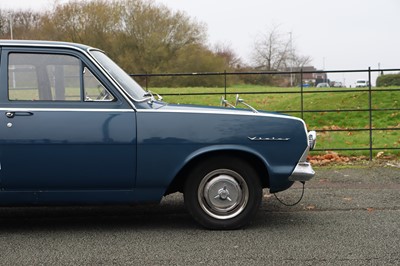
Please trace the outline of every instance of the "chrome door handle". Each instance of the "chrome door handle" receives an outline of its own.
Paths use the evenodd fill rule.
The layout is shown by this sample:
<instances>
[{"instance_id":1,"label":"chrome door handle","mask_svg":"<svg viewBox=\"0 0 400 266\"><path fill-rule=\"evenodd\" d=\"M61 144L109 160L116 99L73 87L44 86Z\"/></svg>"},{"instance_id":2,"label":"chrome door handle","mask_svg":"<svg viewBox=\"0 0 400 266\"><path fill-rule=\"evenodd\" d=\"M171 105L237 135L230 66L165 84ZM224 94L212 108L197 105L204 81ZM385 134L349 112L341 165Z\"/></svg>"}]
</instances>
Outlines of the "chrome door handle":
<instances>
[{"instance_id":1,"label":"chrome door handle","mask_svg":"<svg viewBox=\"0 0 400 266\"><path fill-rule=\"evenodd\" d=\"M13 118L15 116L32 116L33 114L32 112L26 111L12 111L12 112L10 111L5 113L6 117L11 118Z\"/></svg>"}]
</instances>

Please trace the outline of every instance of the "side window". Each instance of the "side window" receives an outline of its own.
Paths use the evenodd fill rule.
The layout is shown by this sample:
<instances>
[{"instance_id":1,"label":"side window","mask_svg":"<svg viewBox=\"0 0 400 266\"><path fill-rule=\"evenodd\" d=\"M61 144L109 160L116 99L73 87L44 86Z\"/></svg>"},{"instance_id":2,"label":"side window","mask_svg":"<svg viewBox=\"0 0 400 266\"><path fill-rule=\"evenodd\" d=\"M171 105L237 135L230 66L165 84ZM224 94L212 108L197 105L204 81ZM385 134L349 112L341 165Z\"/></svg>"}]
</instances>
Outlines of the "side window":
<instances>
[{"instance_id":1,"label":"side window","mask_svg":"<svg viewBox=\"0 0 400 266\"><path fill-rule=\"evenodd\" d=\"M8 90L9 100L14 101L110 101L114 100L114 98L89 70L83 66L81 61L77 58L71 55L47 54L12 53L9 55L8 76Z\"/></svg>"},{"instance_id":2,"label":"side window","mask_svg":"<svg viewBox=\"0 0 400 266\"><path fill-rule=\"evenodd\" d=\"M83 74L84 81L84 85L85 101L112 101L115 99L112 95L99 81L92 73L87 67L84 67Z\"/></svg>"},{"instance_id":3,"label":"side window","mask_svg":"<svg viewBox=\"0 0 400 266\"><path fill-rule=\"evenodd\" d=\"M9 100L28 101L79 101L82 99L80 85L80 73L81 65L80 60L75 57L67 55L49 54L38 54L14 53L9 55L8 78Z\"/></svg>"}]
</instances>

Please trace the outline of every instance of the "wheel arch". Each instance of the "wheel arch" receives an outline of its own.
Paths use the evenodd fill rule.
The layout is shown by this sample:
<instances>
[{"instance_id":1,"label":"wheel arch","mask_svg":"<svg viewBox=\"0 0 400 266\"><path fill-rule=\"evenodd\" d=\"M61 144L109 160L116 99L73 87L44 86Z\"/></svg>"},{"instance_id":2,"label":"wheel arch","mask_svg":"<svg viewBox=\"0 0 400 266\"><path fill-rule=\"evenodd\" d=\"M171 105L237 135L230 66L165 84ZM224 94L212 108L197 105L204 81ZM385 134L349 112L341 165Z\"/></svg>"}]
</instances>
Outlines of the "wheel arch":
<instances>
[{"instance_id":1,"label":"wheel arch","mask_svg":"<svg viewBox=\"0 0 400 266\"><path fill-rule=\"evenodd\" d=\"M239 158L245 161L254 168L257 173L259 173L260 182L264 188L269 187L269 175L268 171L269 165L262 157L262 156L253 151L245 149L237 148L229 147L231 148L217 149L213 149L201 150L194 153L189 156L168 187L165 193L167 195L176 192L182 192L184 184L189 175L191 171L196 165L205 160L216 157L231 157Z\"/></svg>"}]
</instances>

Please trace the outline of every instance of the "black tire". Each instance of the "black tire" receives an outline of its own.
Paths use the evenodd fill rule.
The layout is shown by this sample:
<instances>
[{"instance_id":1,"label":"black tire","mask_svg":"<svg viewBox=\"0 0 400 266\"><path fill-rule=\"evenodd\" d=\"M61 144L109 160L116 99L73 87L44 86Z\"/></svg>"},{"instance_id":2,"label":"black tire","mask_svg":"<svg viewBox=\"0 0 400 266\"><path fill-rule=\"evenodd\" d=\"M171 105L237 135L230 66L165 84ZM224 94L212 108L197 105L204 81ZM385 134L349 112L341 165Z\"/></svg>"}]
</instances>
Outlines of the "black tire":
<instances>
[{"instance_id":1,"label":"black tire","mask_svg":"<svg viewBox=\"0 0 400 266\"><path fill-rule=\"evenodd\" d=\"M262 197L262 188L258 174L247 162L238 158L237 157L212 157L197 165L186 180L184 188L184 198L185 204L189 212L195 220L203 226L210 229L224 229L228 230L241 228L249 223L258 211Z\"/></svg>"}]
</instances>

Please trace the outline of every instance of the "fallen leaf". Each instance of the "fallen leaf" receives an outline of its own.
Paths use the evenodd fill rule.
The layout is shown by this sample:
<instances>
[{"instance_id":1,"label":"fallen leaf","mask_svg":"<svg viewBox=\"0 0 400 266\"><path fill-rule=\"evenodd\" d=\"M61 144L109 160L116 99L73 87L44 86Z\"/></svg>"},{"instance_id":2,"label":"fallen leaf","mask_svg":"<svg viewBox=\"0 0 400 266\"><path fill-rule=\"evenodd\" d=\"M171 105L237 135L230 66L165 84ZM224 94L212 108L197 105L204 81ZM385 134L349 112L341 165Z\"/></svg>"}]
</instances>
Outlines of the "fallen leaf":
<instances>
[{"instance_id":1,"label":"fallen leaf","mask_svg":"<svg viewBox=\"0 0 400 266\"><path fill-rule=\"evenodd\" d=\"M375 209L370 207L368 208L367 209L368 212L373 212L374 210Z\"/></svg>"},{"instance_id":2,"label":"fallen leaf","mask_svg":"<svg viewBox=\"0 0 400 266\"><path fill-rule=\"evenodd\" d=\"M346 201L351 201L353 199L350 197L346 197L342 199Z\"/></svg>"}]
</instances>

